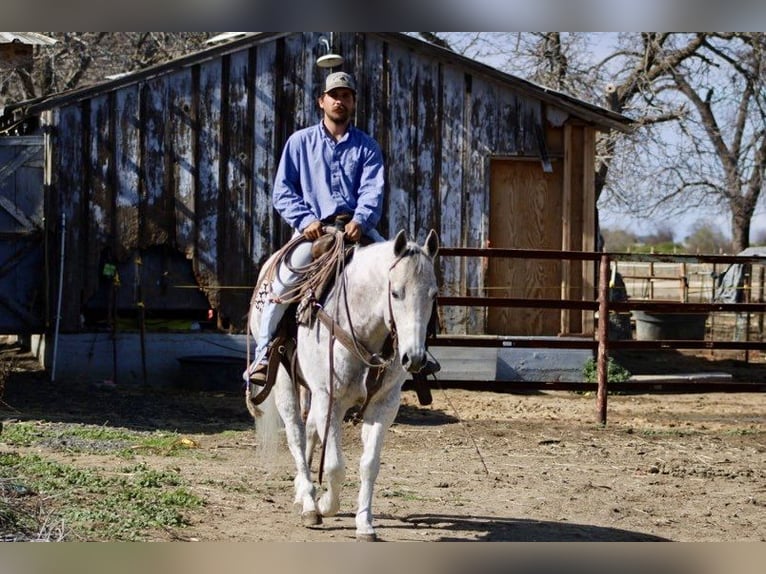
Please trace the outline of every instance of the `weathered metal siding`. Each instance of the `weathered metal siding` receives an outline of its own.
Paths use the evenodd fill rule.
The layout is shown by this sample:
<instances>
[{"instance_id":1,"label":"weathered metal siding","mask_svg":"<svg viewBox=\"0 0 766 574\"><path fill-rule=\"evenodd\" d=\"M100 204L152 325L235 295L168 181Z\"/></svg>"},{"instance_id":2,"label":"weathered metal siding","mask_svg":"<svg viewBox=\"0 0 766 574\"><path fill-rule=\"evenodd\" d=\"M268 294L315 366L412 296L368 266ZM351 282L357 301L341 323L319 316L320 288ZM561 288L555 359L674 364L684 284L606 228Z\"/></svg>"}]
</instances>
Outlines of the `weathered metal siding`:
<instances>
[{"instance_id":1,"label":"weathered metal siding","mask_svg":"<svg viewBox=\"0 0 766 574\"><path fill-rule=\"evenodd\" d=\"M316 68L319 33L298 33L248 46L55 109L49 117L52 133L50 150L55 162L49 218L62 210L68 218L66 275L71 298L62 318L63 331L77 331L80 305L94 295L101 279L99 265L105 249L122 262L154 246L168 246L191 261L196 280L212 306L241 330L252 285L260 264L290 233L272 211L271 200L274 173L284 142L291 132L319 121L316 98L326 71ZM347 57L346 69L356 75L360 88L356 122L380 142L386 159L387 193L381 233L392 235L402 228L421 241L432 227L438 231L443 245L479 247L486 246L489 211L489 158L494 155L537 155L542 113L541 102L523 97L495 79L470 74L459 65L374 34L346 33L336 35L336 49ZM439 269L445 294L479 293L483 287L484 262L443 257ZM481 333L486 319L482 310L449 308L444 317L451 333Z\"/></svg>"}]
</instances>

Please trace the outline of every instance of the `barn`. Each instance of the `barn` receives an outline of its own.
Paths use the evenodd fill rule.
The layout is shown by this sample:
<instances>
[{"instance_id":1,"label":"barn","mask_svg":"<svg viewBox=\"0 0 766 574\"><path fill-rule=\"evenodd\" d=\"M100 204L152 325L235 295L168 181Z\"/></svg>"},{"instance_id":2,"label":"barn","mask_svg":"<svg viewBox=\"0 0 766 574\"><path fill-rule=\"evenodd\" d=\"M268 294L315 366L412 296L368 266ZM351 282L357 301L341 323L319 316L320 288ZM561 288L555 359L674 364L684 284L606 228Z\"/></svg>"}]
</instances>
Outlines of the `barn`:
<instances>
[{"instance_id":1,"label":"barn","mask_svg":"<svg viewBox=\"0 0 766 574\"><path fill-rule=\"evenodd\" d=\"M379 140L386 160L386 204L379 230L389 236L402 228L421 242L430 228L438 230L443 246L492 247L593 251L597 245L594 170L597 131L630 130L630 119L605 109L515 77L402 33L292 33L247 33L182 58L73 91L5 106L0 124L0 201L5 277L0 283L0 327L6 332L31 332L41 357L63 376L93 376L100 369L124 379L146 379L146 373L165 373L180 355L244 348L244 318L259 265L291 234L270 206L271 186L282 146L292 131L319 121L316 99L326 73L341 69L355 74L359 89L355 124ZM591 263L443 257L438 261L442 295L489 294L531 298L593 295L595 272ZM592 314L557 310L449 307L442 314L444 331L453 334L535 335L593 334ZM23 236L39 270L14 267L18 238ZM140 357L143 368L120 368L130 357ZM328 62L328 51L340 55L344 61Z\"/></svg>"}]
</instances>

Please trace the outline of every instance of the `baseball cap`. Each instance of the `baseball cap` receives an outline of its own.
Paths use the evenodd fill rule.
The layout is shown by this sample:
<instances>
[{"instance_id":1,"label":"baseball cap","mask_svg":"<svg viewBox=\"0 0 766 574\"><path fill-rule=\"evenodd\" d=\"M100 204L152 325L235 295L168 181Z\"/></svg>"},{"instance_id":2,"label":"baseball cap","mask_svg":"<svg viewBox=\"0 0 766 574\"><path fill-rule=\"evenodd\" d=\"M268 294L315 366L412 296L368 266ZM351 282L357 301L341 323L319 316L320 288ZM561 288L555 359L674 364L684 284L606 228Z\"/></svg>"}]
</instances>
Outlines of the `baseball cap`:
<instances>
[{"instance_id":1,"label":"baseball cap","mask_svg":"<svg viewBox=\"0 0 766 574\"><path fill-rule=\"evenodd\" d=\"M337 88L346 88L351 90L356 94L356 88L354 80L350 74L343 72L335 72L328 75L325 81L325 87L323 93L326 93Z\"/></svg>"}]
</instances>

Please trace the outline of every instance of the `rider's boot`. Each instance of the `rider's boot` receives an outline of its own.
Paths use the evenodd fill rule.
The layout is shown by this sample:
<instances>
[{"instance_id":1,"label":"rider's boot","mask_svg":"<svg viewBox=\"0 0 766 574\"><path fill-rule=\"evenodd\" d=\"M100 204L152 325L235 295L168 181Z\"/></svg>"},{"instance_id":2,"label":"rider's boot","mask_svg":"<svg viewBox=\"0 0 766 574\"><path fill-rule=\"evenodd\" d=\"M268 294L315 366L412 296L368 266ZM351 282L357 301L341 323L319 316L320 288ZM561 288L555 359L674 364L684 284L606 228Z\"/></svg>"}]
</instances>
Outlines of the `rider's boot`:
<instances>
[{"instance_id":1,"label":"rider's boot","mask_svg":"<svg viewBox=\"0 0 766 574\"><path fill-rule=\"evenodd\" d=\"M249 376L249 380L251 384L262 386L266 384L268 377L268 365L270 356L271 346L269 346L264 355L257 364Z\"/></svg>"}]
</instances>

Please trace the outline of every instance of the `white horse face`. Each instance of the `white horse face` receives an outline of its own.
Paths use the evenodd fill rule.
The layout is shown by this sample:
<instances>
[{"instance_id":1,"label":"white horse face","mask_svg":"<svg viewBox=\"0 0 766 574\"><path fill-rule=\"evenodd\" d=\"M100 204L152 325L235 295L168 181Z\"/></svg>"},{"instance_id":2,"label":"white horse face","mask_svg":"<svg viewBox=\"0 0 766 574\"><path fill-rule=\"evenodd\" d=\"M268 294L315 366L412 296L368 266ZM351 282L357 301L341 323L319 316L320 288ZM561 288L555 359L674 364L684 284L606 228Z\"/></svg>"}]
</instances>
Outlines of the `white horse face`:
<instances>
[{"instance_id":1,"label":"white horse face","mask_svg":"<svg viewBox=\"0 0 766 574\"><path fill-rule=\"evenodd\" d=\"M414 373L419 371L426 363L426 331L438 290L434 266L434 259L438 251L438 237L432 229L422 247L413 242L408 242L403 231L399 232L394 242L394 252L397 260L389 272L389 289L392 318L396 328L398 349L403 367L408 371Z\"/></svg>"}]
</instances>

